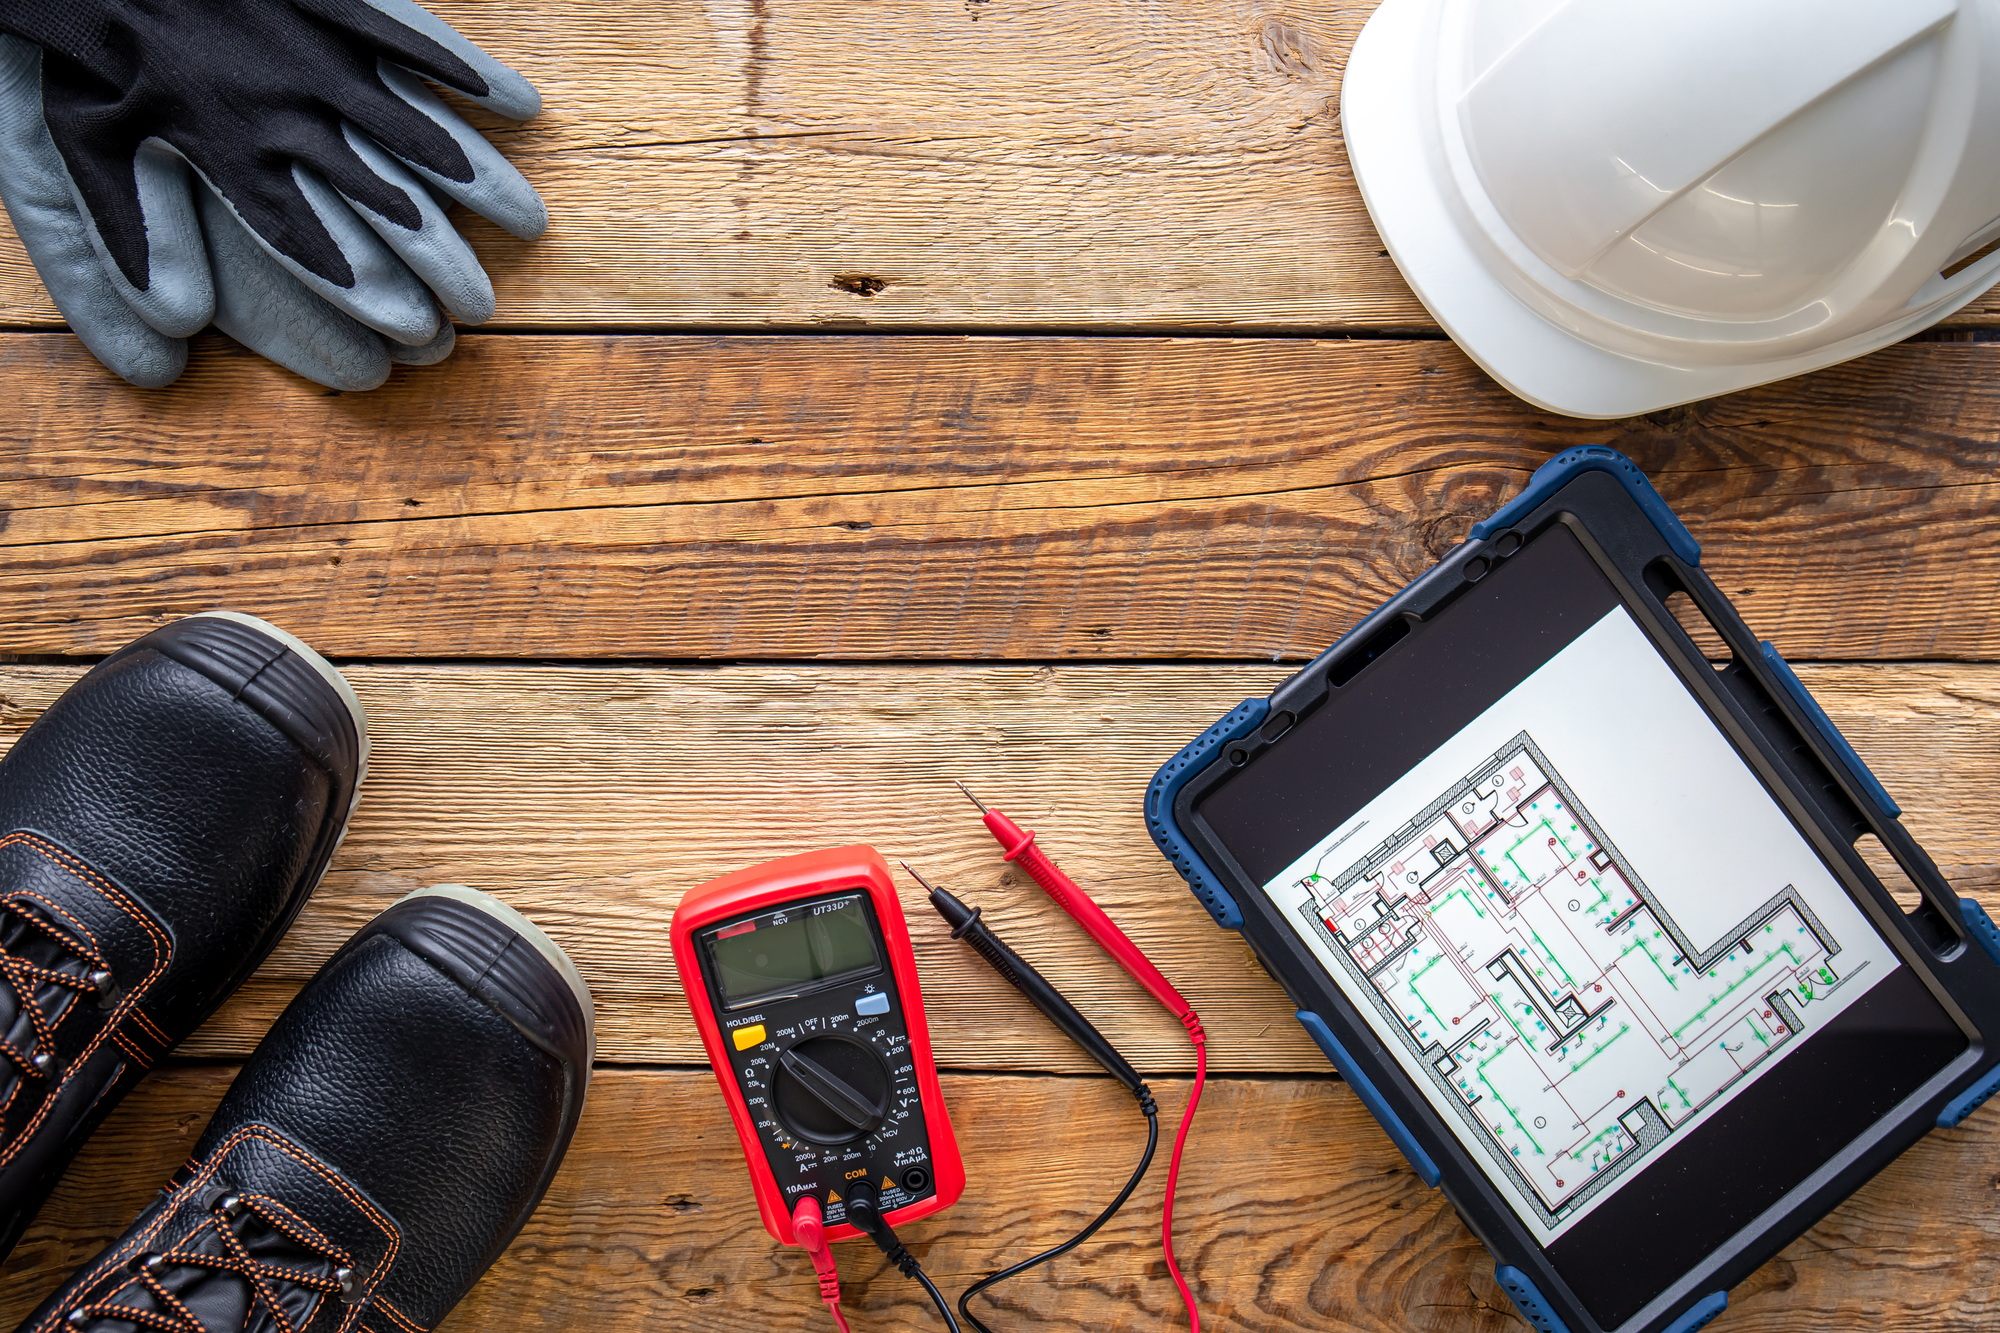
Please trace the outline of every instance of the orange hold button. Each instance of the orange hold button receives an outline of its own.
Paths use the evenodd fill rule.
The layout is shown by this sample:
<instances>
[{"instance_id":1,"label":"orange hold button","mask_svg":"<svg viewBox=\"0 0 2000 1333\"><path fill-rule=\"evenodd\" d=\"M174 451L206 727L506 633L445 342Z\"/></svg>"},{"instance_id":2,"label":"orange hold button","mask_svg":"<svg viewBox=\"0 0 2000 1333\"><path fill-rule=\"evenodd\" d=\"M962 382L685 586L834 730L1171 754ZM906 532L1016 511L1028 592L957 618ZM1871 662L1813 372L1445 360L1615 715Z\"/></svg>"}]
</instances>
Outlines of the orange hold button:
<instances>
[{"instance_id":1,"label":"orange hold button","mask_svg":"<svg viewBox=\"0 0 2000 1333\"><path fill-rule=\"evenodd\" d=\"M732 1039L735 1049L740 1052L762 1043L767 1039L766 1027L762 1023L733 1030Z\"/></svg>"}]
</instances>

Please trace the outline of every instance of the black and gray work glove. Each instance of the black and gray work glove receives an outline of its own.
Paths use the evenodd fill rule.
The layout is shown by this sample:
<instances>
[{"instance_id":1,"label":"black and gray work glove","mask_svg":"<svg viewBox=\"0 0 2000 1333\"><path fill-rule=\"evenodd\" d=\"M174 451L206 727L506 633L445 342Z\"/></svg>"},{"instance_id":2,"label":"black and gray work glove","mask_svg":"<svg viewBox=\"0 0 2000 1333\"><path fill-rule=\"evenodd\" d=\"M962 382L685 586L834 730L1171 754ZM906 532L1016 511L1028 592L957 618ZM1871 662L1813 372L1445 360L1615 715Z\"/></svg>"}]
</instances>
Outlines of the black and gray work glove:
<instances>
[{"instance_id":1,"label":"black and gray work glove","mask_svg":"<svg viewBox=\"0 0 2000 1333\"><path fill-rule=\"evenodd\" d=\"M374 388L395 362L432 363L452 349L451 316L472 324L492 316L493 287L475 255L444 216L440 201L458 201L523 239L540 235L548 219L538 195L496 149L447 107L423 80L439 83L508 118L527 118L540 110L535 89L411 0L0 0L0 48L0 197L59 310L100 361L138 386L169 384L186 365L185 339L210 323L270 359L333 388Z\"/></svg>"}]
</instances>

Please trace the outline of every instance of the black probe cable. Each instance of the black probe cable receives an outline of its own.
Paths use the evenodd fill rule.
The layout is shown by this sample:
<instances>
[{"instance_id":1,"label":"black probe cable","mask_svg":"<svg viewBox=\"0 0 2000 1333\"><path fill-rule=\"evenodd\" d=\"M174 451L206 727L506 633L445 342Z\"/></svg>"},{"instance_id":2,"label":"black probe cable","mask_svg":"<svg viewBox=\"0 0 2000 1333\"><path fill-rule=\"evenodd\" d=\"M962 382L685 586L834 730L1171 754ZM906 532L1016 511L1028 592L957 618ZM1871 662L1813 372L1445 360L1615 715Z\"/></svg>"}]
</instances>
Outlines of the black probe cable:
<instances>
[{"instance_id":1,"label":"black probe cable","mask_svg":"<svg viewBox=\"0 0 2000 1333\"><path fill-rule=\"evenodd\" d=\"M950 1333L963 1333L945 1298L921 1267L917 1260L902 1244L880 1210L878 1186L864 1178L851 1183L846 1201L845 1220L865 1232L903 1275L917 1281L935 1304Z\"/></svg>"},{"instance_id":2,"label":"black probe cable","mask_svg":"<svg viewBox=\"0 0 2000 1333\"><path fill-rule=\"evenodd\" d=\"M932 885L905 863L903 868L928 890L933 907L952 929L952 937L963 941L1133 1094L1147 1120L1147 1143L1136 1170L1109 1206L1080 1231L1060 1244L979 1280L959 1295L958 1311L980 1333L993 1333L969 1308L969 1300L999 1283L1063 1255L1085 1242L1116 1215L1145 1177L1154 1157L1159 1137L1157 1106L1151 1093L1134 1068L1071 1003L981 920L981 908L971 907L944 889Z\"/></svg>"},{"instance_id":3,"label":"black probe cable","mask_svg":"<svg viewBox=\"0 0 2000 1333\"><path fill-rule=\"evenodd\" d=\"M1158 1113L1150 1093L1142 1083L1137 1093L1141 1109L1147 1118L1148 1137L1146 1146L1136 1170L1111 1204L1083 1229L1067 1240L1030 1258L980 1279L961 1294L958 1303L959 1312L980 1333L993 1333L969 1308L969 1300L990 1288L1071 1251L1087 1240L1116 1215L1142 1181L1153 1159L1158 1139Z\"/></svg>"}]
</instances>

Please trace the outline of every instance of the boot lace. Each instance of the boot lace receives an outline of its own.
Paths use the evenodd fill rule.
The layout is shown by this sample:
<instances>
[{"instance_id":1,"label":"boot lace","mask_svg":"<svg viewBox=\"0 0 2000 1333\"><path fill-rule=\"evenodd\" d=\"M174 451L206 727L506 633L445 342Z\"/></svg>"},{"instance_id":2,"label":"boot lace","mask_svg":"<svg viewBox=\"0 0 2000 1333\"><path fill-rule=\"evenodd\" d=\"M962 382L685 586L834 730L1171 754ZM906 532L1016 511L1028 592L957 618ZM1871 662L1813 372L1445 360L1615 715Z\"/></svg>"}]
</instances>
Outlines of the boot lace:
<instances>
[{"instance_id":1,"label":"boot lace","mask_svg":"<svg viewBox=\"0 0 2000 1333\"><path fill-rule=\"evenodd\" d=\"M73 933L61 929L28 903L15 899L0 899L0 978L15 994L18 1009L30 1017L34 1049L26 1049L0 1036L0 1056L17 1067L26 1076L46 1079L55 1072L55 1020L37 998L45 986L54 986L96 996L101 1007L108 1007L118 994L106 957L80 929ZM67 957L81 960L86 965L82 973L51 965L50 960Z\"/></svg>"},{"instance_id":2,"label":"boot lace","mask_svg":"<svg viewBox=\"0 0 2000 1333\"><path fill-rule=\"evenodd\" d=\"M214 1221L195 1227L171 1248L139 1258L137 1280L114 1294L122 1298L139 1297L140 1303L109 1299L79 1304L65 1316L70 1327L83 1328L98 1320L115 1321L159 1333L216 1333L197 1316L185 1298L198 1272L238 1277L251 1293L250 1307L232 1327L247 1325L249 1312L261 1304L278 1333L301 1333L317 1303L308 1304L305 1316L287 1307L283 1288L287 1285L322 1295L351 1299L360 1286L349 1254L274 1199L262 1194L224 1192L210 1206ZM247 1217L261 1224L309 1261L318 1261L324 1268L304 1268L253 1253L234 1222ZM208 1235L219 1241L219 1250L203 1247Z\"/></svg>"}]
</instances>

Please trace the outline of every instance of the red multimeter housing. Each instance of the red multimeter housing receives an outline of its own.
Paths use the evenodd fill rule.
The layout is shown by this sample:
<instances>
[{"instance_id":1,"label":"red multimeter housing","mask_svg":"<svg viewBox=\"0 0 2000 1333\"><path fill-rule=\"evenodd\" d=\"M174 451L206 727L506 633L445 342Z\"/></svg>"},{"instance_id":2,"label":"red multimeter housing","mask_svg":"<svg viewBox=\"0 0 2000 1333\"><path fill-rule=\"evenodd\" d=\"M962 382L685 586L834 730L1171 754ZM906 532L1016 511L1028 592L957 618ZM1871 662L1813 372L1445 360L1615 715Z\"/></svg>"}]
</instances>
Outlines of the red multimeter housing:
<instances>
[{"instance_id":1,"label":"red multimeter housing","mask_svg":"<svg viewBox=\"0 0 2000 1333\"><path fill-rule=\"evenodd\" d=\"M809 1193L822 1203L829 1240L862 1235L844 1221L844 1183L864 1176L879 1185L881 1211L892 1225L925 1217L953 1203L964 1190L963 1168L936 1074L915 966L899 898L886 863L871 847L857 846L784 858L716 879L686 894L673 917L671 935L676 965L743 1148L764 1227L782 1244L796 1244L791 1211Z\"/></svg>"}]
</instances>

